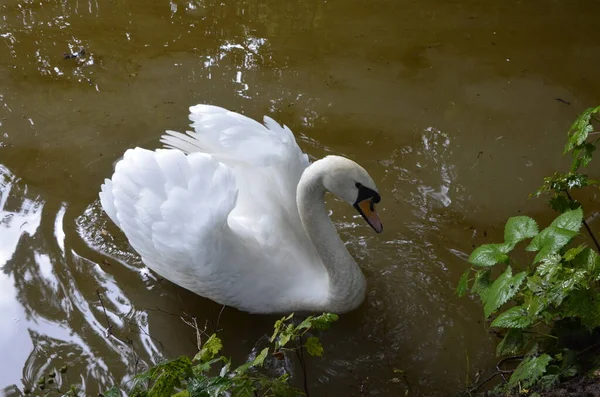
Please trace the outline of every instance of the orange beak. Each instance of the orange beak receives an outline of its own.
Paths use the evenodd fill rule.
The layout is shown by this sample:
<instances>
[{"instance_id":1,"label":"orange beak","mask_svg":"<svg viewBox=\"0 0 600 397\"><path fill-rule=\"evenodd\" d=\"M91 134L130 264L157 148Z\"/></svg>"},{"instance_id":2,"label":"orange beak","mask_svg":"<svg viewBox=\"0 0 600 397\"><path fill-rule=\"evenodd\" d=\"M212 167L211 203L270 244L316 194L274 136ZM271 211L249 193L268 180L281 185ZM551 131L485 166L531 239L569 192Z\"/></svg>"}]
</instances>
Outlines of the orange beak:
<instances>
[{"instance_id":1,"label":"orange beak","mask_svg":"<svg viewBox=\"0 0 600 397\"><path fill-rule=\"evenodd\" d=\"M383 230L383 226L381 222L375 209L375 205L371 197L359 202L353 206L357 209L357 210L367 222L377 233L381 233Z\"/></svg>"}]
</instances>

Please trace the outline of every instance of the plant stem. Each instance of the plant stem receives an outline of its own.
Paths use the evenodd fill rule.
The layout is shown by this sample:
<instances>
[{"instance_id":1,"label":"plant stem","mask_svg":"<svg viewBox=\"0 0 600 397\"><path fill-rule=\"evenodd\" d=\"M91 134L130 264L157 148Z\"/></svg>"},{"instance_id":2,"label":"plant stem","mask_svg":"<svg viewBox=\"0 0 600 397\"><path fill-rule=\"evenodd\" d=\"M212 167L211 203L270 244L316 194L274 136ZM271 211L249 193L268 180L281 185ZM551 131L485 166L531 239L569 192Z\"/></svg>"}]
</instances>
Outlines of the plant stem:
<instances>
[{"instance_id":1,"label":"plant stem","mask_svg":"<svg viewBox=\"0 0 600 397\"><path fill-rule=\"evenodd\" d=\"M590 236L594 242L596 247L597 251L600 252L600 245L590 228L585 219L583 219L583 223ZM564 190L569 200L574 201L571 196L569 192L566 190Z\"/></svg>"}]
</instances>

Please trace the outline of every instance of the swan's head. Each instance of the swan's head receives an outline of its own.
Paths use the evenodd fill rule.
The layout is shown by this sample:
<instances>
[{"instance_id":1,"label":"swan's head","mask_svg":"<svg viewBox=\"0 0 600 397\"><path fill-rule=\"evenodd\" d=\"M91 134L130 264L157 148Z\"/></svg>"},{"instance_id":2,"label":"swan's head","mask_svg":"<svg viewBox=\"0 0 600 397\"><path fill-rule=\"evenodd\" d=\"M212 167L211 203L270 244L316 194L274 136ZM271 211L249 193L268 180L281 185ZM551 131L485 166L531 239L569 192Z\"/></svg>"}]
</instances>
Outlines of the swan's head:
<instances>
[{"instance_id":1,"label":"swan's head","mask_svg":"<svg viewBox=\"0 0 600 397\"><path fill-rule=\"evenodd\" d=\"M375 204L380 202L381 198L373 180L364 168L353 161L343 157L337 156L328 156L324 159L327 163L327 170L322 181L325 188L345 201L356 208L362 216L377 233L382 232L383 226L375 209Z\"/></svg>"}]
</instances>

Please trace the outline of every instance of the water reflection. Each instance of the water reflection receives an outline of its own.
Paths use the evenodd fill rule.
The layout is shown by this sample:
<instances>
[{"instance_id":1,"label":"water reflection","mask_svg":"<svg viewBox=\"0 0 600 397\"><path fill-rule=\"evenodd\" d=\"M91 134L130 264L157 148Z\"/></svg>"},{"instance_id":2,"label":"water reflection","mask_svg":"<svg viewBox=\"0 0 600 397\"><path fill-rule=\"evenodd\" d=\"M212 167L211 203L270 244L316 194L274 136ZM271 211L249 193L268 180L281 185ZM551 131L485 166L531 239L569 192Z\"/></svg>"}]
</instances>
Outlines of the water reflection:
<instances>
[{"instance_id":1,"label":"water reflection","mask_svg":"<svg viewBox=\"0 0 600 397\"><path fill-rule=\"evenodd\" d=\"M0 361L0 384L6 385L21 378L25 387L34 387L38 378L65 365L69 366L70 381L84 385L93 380L88 392L99 391L115 383L114 370L121 367L125 374L134 374L133 361L143 366L144 360L154 357L160 352L156 343L149 335L145 313L137 313L123 291L115 282L113 277L104 272L100 266L76 253L65 238L64 221L67 208L63 203L54 214L45 214L44 208L49 205L36 195L4 166L0 166L0 307L3 320L0 324L0 349L9 355L10 359ZM102 354L98 354L99 346L104 346ZM55 244L59 250L48 247Z\"/></svg>"}]
</instances>

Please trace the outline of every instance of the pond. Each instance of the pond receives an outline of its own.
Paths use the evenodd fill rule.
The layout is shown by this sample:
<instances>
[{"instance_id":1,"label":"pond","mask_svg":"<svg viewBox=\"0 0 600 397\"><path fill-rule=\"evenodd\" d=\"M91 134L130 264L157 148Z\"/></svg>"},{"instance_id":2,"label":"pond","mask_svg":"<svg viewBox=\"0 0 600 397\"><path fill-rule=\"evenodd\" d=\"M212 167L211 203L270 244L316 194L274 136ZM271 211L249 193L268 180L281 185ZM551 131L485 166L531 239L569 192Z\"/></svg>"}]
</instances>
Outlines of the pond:
<instances>
[{"instance_id":1,"label":"pond","mask_svg":"<svg viewBox=\"0 0 600 397\"><path fill-rule=\"evenodd\" d=\"M182 320L194 318L208 333L219 329L227 355L240 362L271 329L276 316L251 315L210 302L160 278L148 270L98 205L100 183L112 174L113 164L129 147L157 148L164 129L185 130L188 106L200 103L220 105L259 120L264 113L292 128L302 149L313 158L336 153L356 160L371 173L381 192L380 216L386 229L377 236L350 207L334 199L328 202L332 218L368 280L367 299L359 309L345 315L321 337L327 354L309 362L308 381L312 396L405 395L447 396L459 391L480 372L493 367L496 336L489 332L478 301L455 297L454 290L473 245L500 240L504 219L517 213L549 218L544 200L527 200L545 176L567 163L560 155L571 120L584 109L600 103L598 20L600 3L589 0L503 1L381 0L376 2L329 0L284 1L144 0L5 0L0 6L0 378L0 391L14 397L44 374L67 365L69 379L93 395L134 375L144 363L196 352L194 330ZM297 383L301 377L298 367L291 366Z\"/></svg>"}]
</instances>

